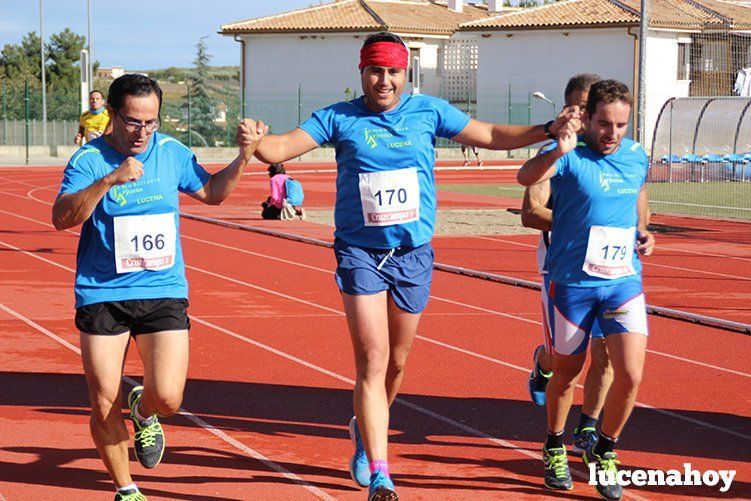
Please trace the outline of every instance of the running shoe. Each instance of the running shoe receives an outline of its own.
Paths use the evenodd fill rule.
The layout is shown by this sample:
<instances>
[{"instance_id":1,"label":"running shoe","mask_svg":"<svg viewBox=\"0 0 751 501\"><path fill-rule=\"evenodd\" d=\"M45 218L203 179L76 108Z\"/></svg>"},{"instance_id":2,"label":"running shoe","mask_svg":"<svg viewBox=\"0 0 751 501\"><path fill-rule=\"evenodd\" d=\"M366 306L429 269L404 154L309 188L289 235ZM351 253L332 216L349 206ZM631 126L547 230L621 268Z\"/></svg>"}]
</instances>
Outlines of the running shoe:
<instances>
[{"instance_id":1,"label":"running shoe","mask_svg":"<svg viewBox=\"0 0 751 501\"><path fill-rule=\"evenodd\" d=\"M590 463L594 463L595 469L596 490L601 497L610 501L619 501L623 496L622 488L617 481L617 464L619 464L616 452L607 452L600 456L594 453L594 443L590 448L585 450L582 456L584 463L589 467ZM603 476L599 472L605 472Z\"/></svg>"},{"instance_id":2,"label":"running shoe","mask_svg":"<svg viewBox=\"0 0 751 501\"><path fill-rule=\"evenodd\" d=\"M574 437L572 448L572 454L581 457L585 451L593 447L598 438L595 428L591 427L585 427L580 431L575 429L573 437Z\"/></svg>"},{"instance_id":3,"label":"running shoe","mask_svg":"<svg viewBox=\"0 0 751 501\"><path fill-rule=\"evenodd\" d=\"M349 434L355 450L349 462L349 469L351 477L355 483L362 487L367 487L371 484L370 477L369 463L367 458L361 438L358 425L355 417L352 417L349 423Z\"/></svg>"},{"instance_id":4,"label":"running shoe","mask_svg":"<svg viewBox=\"0 0 751 501\"><path fill-rule=\"evenodd\" d=\"M368 501L398 501L399 497L394 489L394 485L389 476L384 474L379 470L370 475Z\"/></svg>"},{"instance_id":5,"label":"running shoe","mask_svg":"<svg viewBox=\"0 0 751 501\"><path fill-rule=\"evenodd\" d=\"M142 494L141 492L136 489L128 489L123 491L118 491L114 499L116 501L147 501L147 497Z\"/></svg>"},{"instance_id":6,"label":"running shoe","mask_svg":"<svg viewBox=\"0 0 751 501\"><path fill-rule=\"evenodd\" d=\"M140 464L146 468L150 469L155 467L161 462L165 447L164 433L156 415L151 417L147 422L142 423L135 417L135 410L142 397L143 390L143 386L136 386L130 392L127 399L130 412L130 418L133 422L135 434L134 439L134 445L136 456Z\"/></svg>"},{"instance_id":7,"label":"running shoe","mask_svg":"<svg viewBox=\"0 0 751 501\"><path fill-rule=\"evenodd\" d=\"M573 490L573 484L567 460L567 456L565 448L561 448L545 449L543 446L543 458L545 470L544 477L544 483L547 488L553 490Z\"/></svg>"},{"instance_id":8,"label":"running shoe","mask_svg":"<svg viewBox=\"0 0 751 501\"><path fill-rule=\"evenodd\" d=\"M529 378L529 390L531 399L537 406L545 406L546 400L546 387L550 378L552 375L552 371L546 374L541 368L538 361L538 353L546 347L543 345L539 345L535 350L533 355L534 367Z\"/></svg>"}]
</instances>

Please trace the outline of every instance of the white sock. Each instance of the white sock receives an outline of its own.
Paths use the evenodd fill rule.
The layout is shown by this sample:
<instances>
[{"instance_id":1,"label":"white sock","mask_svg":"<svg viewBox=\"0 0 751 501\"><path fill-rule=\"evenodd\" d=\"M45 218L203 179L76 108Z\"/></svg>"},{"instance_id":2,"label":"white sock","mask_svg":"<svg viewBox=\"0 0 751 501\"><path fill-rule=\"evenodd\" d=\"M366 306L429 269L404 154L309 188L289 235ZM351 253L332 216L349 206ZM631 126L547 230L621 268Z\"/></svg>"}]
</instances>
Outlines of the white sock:
<instances>
[{"instance_id":1,"label":"white sock","mask_svg":"<svg viewBox=\"0 0 751 501\"><path fill-rule=\"evenodd\" d=\"M140 412L140 400L139 402L135 407L133 411L134 415L138 421L142 424L146 424L150 422L153 417L153 415L148 417L143 417Z\"/></svg>"},{"instance_id":2,"label":"white sock","mask_svg":"<svg viewBox=\"0 0 751 501\"><path fill-rule=\"evenodd\" d=\"M129 484L129 485L121 487L116 490L116 492L120 493L129 490L133 490L138 491L138 486L134 483Z\"/></svg>"}]
</instances>

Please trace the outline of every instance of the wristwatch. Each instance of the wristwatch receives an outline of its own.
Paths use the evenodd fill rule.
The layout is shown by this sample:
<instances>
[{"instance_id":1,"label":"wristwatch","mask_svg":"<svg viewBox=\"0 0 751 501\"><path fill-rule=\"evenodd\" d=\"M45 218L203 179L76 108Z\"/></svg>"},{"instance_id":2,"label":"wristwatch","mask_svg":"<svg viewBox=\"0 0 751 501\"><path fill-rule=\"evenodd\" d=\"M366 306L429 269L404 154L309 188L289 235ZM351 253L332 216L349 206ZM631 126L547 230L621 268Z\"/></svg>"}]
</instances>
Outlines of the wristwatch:
<instances>
[{"instance_id":1,"label":"wristwatch","mask_svg":"<svg viewBox=\"0 0 751 501\"><path fill-rule=\"evenodd\" d=\"M551 120L544 124L544 132L548 139L554 140L557 139L556 135L555 135L551 132L550 128L554 122L554 120Z\"/></svg>"}]
</instances>

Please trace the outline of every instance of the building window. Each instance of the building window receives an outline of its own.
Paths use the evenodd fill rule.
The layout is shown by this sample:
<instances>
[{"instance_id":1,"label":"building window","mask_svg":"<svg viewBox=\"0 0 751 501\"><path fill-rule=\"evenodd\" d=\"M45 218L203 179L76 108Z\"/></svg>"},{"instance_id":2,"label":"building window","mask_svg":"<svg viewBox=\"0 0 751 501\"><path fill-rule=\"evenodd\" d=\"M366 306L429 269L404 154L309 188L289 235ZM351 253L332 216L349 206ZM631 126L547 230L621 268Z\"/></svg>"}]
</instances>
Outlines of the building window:
<instances>
[{"instance_id":1,"label":"building window","mask_svg":"<svg viewBox=\"0 0 751 501\"><path fill-rule=\"evenodd\" d=\"M708 72L723 72L727 71L727 44L723 41L704 41L701 46L701 56L703 71Z\"/></svg>"},{"instance_id":2,"label":"building window","mask_svg":"<svg viewBox=\"0 0 751 501\"><path fill-rule=\"evenodd\" d=\"M690 43L678 43L678 55L677 76L677 80L690 80Z\"/></svg>"}]
</instances>

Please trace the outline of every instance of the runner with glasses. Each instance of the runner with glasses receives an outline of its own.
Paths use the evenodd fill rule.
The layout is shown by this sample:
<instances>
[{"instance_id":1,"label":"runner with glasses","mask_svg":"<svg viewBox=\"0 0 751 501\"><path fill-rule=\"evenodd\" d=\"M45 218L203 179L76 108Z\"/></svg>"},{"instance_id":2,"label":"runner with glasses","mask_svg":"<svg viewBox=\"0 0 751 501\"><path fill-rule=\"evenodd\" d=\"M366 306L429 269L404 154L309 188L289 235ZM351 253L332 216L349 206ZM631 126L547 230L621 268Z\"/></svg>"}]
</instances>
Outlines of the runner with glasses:
<instances>
[{"instance_id":1,"label":"runner with glasses","mask_svg":"<svg viewBox=\"0 0 751 501\"><path fill-rule=\"evenodd\" d=\"M113 119L111 134L94 139L76 152L69 161L51 217L58 231L83 224L78 247L75 283L75 323L80 333L81 354L92 408L90 430L99 453L117 489L115 500L140 501L147 499L135 485L129 471L128 454L129 434L121 414L122 393L121 388L122 369L131 335L135 340L144 368L143 384L130 390L127 401L135 432L135 450L138 461L148 469L160 464L166 440L158 418L173 415L181 405L188 367L188 287L179 236L178 191L207 204L219 204L233 191L263 134L242 122L237 129L238 155L226 168L212 175L199 165L192 151L170 136L158 133L162 91L156 82L142 75L126 74L115 80L108 91L108 108Z\"/></svg>"}]
</instances>

